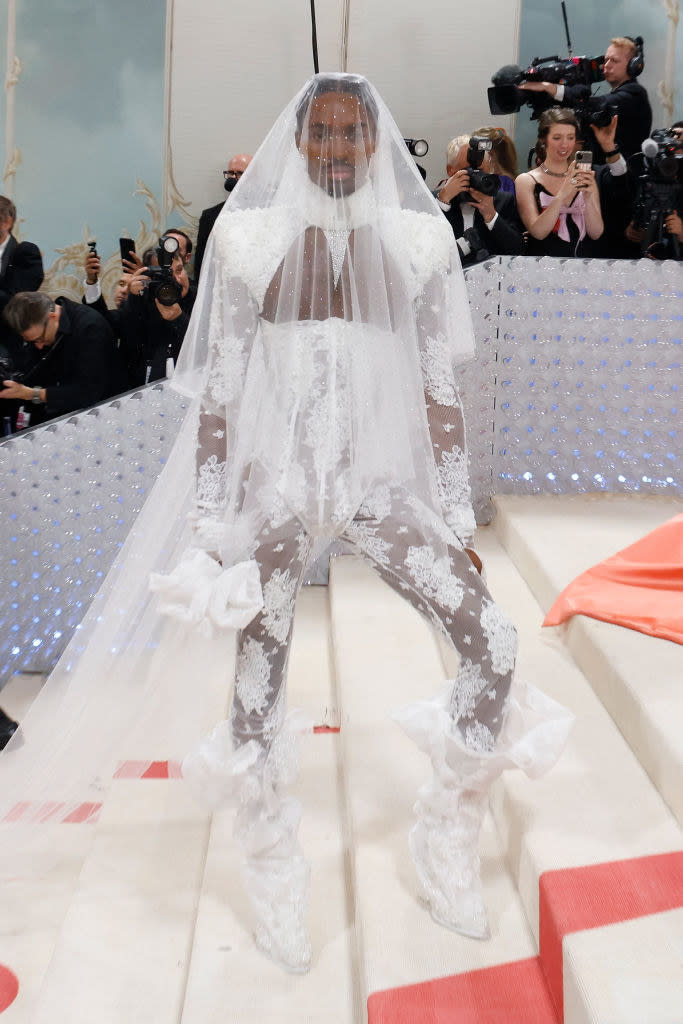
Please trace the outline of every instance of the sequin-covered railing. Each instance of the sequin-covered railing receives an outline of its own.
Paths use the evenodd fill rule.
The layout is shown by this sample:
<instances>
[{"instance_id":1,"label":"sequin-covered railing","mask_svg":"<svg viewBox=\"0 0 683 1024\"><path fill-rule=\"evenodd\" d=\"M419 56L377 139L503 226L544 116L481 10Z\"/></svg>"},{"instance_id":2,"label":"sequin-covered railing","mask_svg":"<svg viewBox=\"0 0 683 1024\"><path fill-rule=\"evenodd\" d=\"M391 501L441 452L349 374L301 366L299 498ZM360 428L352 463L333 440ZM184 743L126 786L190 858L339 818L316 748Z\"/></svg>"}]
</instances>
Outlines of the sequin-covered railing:
<instances>
[{"instance_id":1,"label":"sequin-covered railing","mask_svg":"<svg viewBox=\"0 0 683 1024\"><path fill-rule=\"evenodd\" d=\"M678 427L683 326L683 264L514 258L491 260L470 270L467 277L478 345L478 358L458 371L468 427L473 495L479 523L490 519L490 496L495 493L626 491L680 493L680 431ZM0 444L2 530L0 610L0 685L14 671L46 671L57 661L121 546L174 441L184 410L182 399L162 383L24 433Z\"/></svg>"},{"instance_id":2,"label":"sequin-covered railing","mask_svg":"<svg viewBox=\"0 0 683 1024\"><path fill-rule=\"evenodd\" d=\"M680 406L683 323L683 263L599 261L515 258L490 261L468 272L468 285L479 349L477 363L463 368L461 385L472 444L475 503L483 519L487 493L680 492Z\"/></svg>"},{"instance_id":3,"label":"sequin-covered railing","mask_svg":"<svg viewBox=\"0 0 683 1024\"><path fill-rule=\"evenodd\" d=\"M3 584L0 593L0 685L15 671L46 671L53 666L81 620L128 533L173 444L185 409L183 399L164 384L157 384L12 437L0 445L2 546L0 557Z\"/></svg>"}]
</instances>

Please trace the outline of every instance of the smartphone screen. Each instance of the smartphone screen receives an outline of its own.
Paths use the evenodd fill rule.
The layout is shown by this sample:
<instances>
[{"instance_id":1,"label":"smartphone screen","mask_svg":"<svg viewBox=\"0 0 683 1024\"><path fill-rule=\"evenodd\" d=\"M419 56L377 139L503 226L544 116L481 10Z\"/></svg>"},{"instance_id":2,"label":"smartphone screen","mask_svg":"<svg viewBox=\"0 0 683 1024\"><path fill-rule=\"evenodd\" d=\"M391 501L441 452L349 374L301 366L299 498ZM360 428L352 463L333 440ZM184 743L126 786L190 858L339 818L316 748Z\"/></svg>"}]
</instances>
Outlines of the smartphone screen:
<instances>
[{"instance_id":1,"label":"smartphone screen","mask_svg":"<svg viewBox=\"0 0 683 1024\"><path fill-rule=\"evenodd\" d=\"M121 260L128 259L131 252L135 252L135 243L133 239L129 238L120 238L119 240Z\"/></svg>"},{"instance_id":2,"label":"smartphone screen","mask_svg":"<svg viewBox=\"0 0 683 1024\"><path fill-rule=\"evenodd\" d=\"M577 151L575 158L576 162L576 166L578 170L592 170L593 155L591 151Z\"/></svg>"}]
</instances>

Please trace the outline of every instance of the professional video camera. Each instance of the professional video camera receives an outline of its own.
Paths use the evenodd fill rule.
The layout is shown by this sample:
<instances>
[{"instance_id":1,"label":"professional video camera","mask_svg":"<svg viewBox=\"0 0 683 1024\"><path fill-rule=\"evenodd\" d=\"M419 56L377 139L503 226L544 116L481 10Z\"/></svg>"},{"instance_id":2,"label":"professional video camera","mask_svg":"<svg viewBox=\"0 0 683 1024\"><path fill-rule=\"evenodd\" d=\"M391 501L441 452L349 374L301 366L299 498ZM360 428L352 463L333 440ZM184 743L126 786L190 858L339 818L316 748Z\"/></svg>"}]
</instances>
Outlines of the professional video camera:
<instances>
[{"instance_id":1,"label":"professional video camera","mask_svg":"<svg viewBox=\"0 0 683 1024\"><path fill-rule=\"evenodd\" d=\"M489 108L492 114L505 115L518 112L525 103L533 108L532 119L537 119L544 110L557 104L549 95L519 89L521 83L545 81L565 85L582 86L582 102L589 102L591 85L604 79L602 68L605 56L591 57L571 57L565 60L554 55L546 58L535 58L526 70L514 65L507 65L499 69L492 77L493 86L488 89ZM599 101L594 113L603 106ZM610 115L604 123L609 124ZM599 120L592 123L600 124Z\"/></svg>"},{"instance_id":2,"label":"professional video camera","mask_svg":"<svg viewBox=\"0 0 683 1024\"><path fill-rule=\"evenodd\" d=\"M150 283L146 290L149 300L157 299L161 305L168 307L180 302L182 295L182 290L173 276L172 269L173 261L179 250L179 244L177 238L172 235L165 235L160 238L156 251L158 266L151 266L145 270L145 276L150 279Z\"/></svg>"},{"instance_id":3,"label":"professional video camera","mask_svg":"<svg viewBox=\"0 0 683 1024\"><path fill-rule=\"evenodd\" d=\"M471 188L488 196L494 196L501 188L500 178L497 174L484 172L480 169L485 156L492 148L493 143L488 137L481 135L474 135L470 138L467 153L467 169L469 180L469 184ZM462 197L465 202L471 198L467 192Z\"/></svg>"},{"instance_id":4,"label":"professional video camera","mask_svg":"<svg viewBox=\"0 0 683 1024\"><path fill-rule=\"evenodd\" d=\"M679 211L683 205L683 141L669 129L657 129L642 143L643 171L638 178L638 185L634 206L634 227L645 230L642 248L644 254L654 259L670 257L680 260L680 246L677 238L668 235L664 222L670 213Z\"/></svg>"}]
</instances>

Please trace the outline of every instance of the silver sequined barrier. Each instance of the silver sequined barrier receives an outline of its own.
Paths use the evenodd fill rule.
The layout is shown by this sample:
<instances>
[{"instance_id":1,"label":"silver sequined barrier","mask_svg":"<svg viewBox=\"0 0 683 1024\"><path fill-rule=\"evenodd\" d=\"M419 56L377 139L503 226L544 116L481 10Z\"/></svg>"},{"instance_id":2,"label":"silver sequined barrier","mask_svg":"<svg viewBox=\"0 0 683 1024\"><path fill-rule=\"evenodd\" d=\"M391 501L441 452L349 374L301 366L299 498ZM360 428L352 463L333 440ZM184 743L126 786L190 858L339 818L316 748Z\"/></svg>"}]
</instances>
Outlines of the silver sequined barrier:
<instances>
[{"instance_id":1,"label":"silver sequined barrier","mask_svg":"<svg viewBox=\"0 0 683 1024\"><path fill-rule=\"evenodd\" d=\"M683 327L683 264L517 258L491 260L467 272L479 356L458 372L466 413L474 503L479 523L490 520L490 496L496 493L578 493L591 491L681 494L679 410ZM157 384L8 439L0 445L2 480L2 589L0 593L0 685L16 671L48 671L56 662L109 569L170 450L185 411L184 401L165 384Z\"/></svg>"}]
</instances>

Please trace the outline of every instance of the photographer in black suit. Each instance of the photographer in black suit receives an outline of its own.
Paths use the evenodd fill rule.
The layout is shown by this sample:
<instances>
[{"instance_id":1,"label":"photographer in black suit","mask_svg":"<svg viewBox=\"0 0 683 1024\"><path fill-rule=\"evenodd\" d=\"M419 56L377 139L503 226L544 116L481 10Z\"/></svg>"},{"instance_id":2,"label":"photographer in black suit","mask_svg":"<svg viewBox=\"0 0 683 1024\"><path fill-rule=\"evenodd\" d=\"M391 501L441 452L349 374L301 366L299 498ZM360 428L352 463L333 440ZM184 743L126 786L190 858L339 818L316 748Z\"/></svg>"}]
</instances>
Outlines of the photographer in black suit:
<instances>
[{"instance_id":1,"label":"photographer in black suit","mask_svg":"<svg viewBox=\"0 0 683 1024\"><path fill-rule=\"evenodd\" d=\"M496 176L490 173L490 140L476 136L463 135L451 140L447 148L447 179L443 181L434 193L452 227L460 252L463 266L468 266L494 255L521 255L524 251L523 228L518 214L514 195L496 187ZM471 169L481 170L487 190L496 190L490 195L471 187Z\"/></svg>"}]
</instances>

